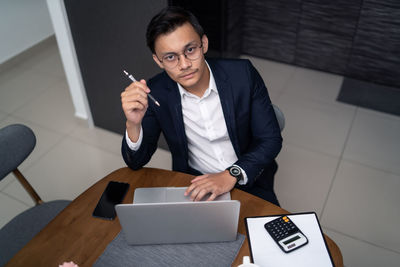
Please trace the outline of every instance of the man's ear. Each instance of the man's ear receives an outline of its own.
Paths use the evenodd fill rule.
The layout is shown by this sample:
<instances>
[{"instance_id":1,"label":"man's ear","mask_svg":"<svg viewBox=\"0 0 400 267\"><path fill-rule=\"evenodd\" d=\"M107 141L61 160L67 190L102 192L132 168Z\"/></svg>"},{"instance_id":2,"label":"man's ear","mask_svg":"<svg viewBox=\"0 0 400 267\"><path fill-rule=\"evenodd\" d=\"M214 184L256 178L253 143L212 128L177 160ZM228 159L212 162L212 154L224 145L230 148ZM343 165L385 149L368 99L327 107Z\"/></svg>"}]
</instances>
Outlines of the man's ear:
<instances>
[{"instance_id":1,"label":"man's ear","mask_svg":"<svg viewBox=\"0 0 400 267\"><path fill-rule=\"evenodd\" d=\"M158 57L154 54L152 55L153 59L161 69L165 69L164 68L163 64L159 61Z\"/></svg>"},{"instance_id":2,"label":"man's ear","mask_svg":"<svg viewBox=\"0 0 400 267\"><path fill-rule=\"evenodd\" d=\"M202 44L203 54L206 54L208 50L208 38L205 33L202 37Z\"/></svg>"}]
</instances>

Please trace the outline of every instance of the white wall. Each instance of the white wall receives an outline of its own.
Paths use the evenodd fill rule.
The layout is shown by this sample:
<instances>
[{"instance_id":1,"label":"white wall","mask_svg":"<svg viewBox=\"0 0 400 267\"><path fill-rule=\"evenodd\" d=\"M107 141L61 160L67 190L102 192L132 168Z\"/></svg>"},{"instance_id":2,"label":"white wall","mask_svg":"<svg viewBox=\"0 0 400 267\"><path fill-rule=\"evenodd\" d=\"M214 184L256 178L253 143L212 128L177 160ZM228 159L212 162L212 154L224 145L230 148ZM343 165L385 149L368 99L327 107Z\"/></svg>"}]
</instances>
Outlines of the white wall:
<instances>
[{"instance_id":1,"label":"white wall","mask_svg":"<svg viewBox=\"0 0 400 267\"><path fill-rule=\"evenodd\" d=\"M46 0L0 0L0 64L15 56L45 39L54 34L46 2Z\"/></svg>"},{"instance_id":2,"label":"white wall","mask_svg":"<svg viewBox=\"0 0 400 267\"><path fill-rule=\"evenodd\" d=\"M56 38L65 72L71 95L75 110L75 116L87 120L89 127L93 127L94 125L89 106L79 66L73 41L63 0L47 0L47 3Z\"/></svg>"}]
</instances>

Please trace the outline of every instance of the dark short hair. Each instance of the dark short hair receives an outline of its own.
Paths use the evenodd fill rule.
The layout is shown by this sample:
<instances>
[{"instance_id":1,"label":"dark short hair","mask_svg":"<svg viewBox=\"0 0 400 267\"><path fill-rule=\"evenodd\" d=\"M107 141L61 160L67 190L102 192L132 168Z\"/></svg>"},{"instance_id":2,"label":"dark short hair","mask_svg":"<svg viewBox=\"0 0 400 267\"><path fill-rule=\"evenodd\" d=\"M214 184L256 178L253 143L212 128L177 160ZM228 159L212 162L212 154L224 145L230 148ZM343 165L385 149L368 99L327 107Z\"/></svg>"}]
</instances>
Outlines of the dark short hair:
<instances>
[{"instance_id":1,"label":"dark short hair","mask_svg":"<svg viewBox=\"0 0 400 267\"><path fill-rule=\"evenodd\" d=\"M155 42L157 38L161 35L169 33L173 31L178 27L186 23L190 23L201 38L204 34L204 31L202 27L195 16L190 12L181 7L169 6L160 11L157 15L154 16L148 25L146 35L147 45L155 55Z\"/></svg>"}]
</instances>

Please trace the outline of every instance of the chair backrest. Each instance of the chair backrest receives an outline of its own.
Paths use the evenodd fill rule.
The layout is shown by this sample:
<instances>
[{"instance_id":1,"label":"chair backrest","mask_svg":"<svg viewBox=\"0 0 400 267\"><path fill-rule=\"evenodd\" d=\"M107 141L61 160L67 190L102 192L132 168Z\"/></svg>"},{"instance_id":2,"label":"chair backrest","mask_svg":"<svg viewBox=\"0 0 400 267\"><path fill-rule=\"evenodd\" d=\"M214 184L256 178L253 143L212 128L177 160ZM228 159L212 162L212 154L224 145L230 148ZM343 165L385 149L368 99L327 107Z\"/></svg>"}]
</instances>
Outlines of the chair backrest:
<instances>
[{"instance_id":1,"label":"chair backrest","mask_svg":"<svg viewBox=\"0 0 400 267\"><path fill-rule=\"evenodd\" d=\"M272 104L272 105L274 109L277 120L281 131L283 131L283 130L285 126L285 118L283 113L276 105Z\"/></svg>"},{"instance_id":2,"label":"chair backrest","mask_svg":"<svg viewBox=\"0 0 400 267\"><path fill-rule=\"evenodd\" d=\"M24 125L20 124L12 124L0 129L0 180L13 171L27 158L34 148L36 144L36 138L32 130L28 127Z\"/></svg>"}]
</instances>

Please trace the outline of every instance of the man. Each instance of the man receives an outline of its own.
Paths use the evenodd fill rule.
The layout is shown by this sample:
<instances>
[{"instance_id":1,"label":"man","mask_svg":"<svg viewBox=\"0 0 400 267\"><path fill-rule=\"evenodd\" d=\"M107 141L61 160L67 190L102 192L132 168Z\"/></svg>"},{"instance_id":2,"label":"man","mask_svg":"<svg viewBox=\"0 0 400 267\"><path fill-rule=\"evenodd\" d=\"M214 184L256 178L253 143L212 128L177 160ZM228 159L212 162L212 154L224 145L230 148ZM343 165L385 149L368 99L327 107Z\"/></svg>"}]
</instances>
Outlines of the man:
<instances>
[{"instance_id":1,"label":"man","mask_svg":"<svg viewBox=\"0 0 400 267\"><path fill-rule=\"evenodd\" d=\"M121 95L122 107L126 117L126 131L122 145L122 155L128 166L133 169L139 169L149 161L157 146L157 141L162 130L171 152L173 161L173 170L196 175L185 193L194 201L202 200L206 195L210 201L236 187L279 205L273 190L273 178L277 167L274 159L280 151L282 140L279 127L265 86L259 74L248 60L205 60L204 54L208 51L208 39L198 21L190 12L178 7L168 7L155 16L148 26L146 35L147 43L153 54L153 59L163 71L148 81L135 82L129 85ZM160 107L148 98L149 92L160 103Z\"/></svg>"}]
</instances>

